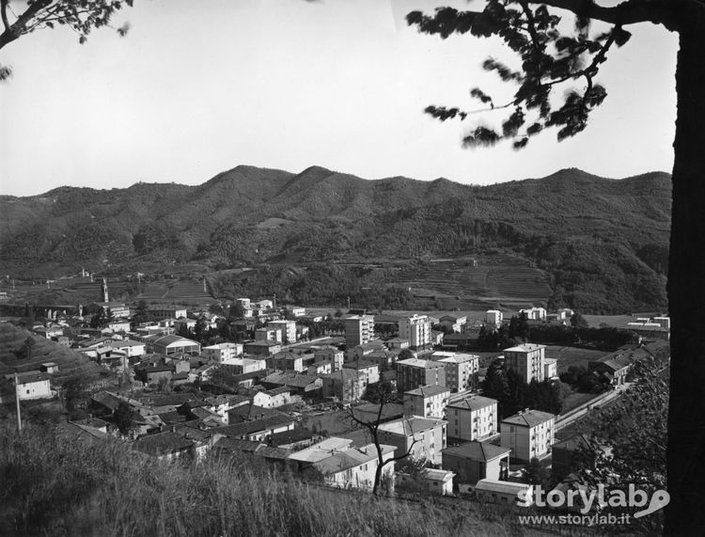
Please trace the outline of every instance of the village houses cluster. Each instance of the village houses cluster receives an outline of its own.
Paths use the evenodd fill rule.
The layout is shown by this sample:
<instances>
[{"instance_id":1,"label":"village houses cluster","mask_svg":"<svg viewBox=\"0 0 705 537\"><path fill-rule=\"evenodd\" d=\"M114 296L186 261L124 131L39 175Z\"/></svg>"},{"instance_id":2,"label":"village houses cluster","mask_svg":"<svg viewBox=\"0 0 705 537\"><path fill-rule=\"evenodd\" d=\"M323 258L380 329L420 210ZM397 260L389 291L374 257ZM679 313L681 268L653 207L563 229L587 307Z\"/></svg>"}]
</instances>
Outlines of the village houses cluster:
<instances>
[{"instance_id":1,"label":"village houses cluster","mask_svg":"<svg viewBox=\"0 0 705 537\"><path fill-rule=\"evenodd\" d=\"M230 321L249 334L247 341L228 341L202 346L196 339L177 334L191 333L198 322L214 328L220 318L210 311L174 306L150 306L151 322L130 323L134 311L124 304L106 301L97 305L111 312L107 327L67 330L71 322L55 322L33 328L36 334L72 347L125 381L120 387L93 390L85 409L88 416L66 424L82 434L95 436L116 435L128 440L135 449L163 460L198 459L216 454L256 457L281 469L320 480L331 486L372 490L380 455L367 430L355 421L378 421L379 441L387 487L410 483L441 495L471 490L493 501L511 502L530 485L510 480L510 466L551 457L557 416L530 408L501 420L497 401L482 394L479 356L457 349L470 330L465 316L448 314L435 318L420 313L406 316L374 315L352 309L338 319L343 331L309 339L309 328L327 318L307 312L304 307L277 307L273 300L236 299L241 318ZM557 361L546 358L544 345L525 343L503 350L504 363L526 382L557 378ZM14 376L18 398L27 400L56 396L57 389L51 378L60 371L55 363L45 363L37 370ZM591 365L595 373L621 384L626 369L615 355ZM382 382L393 388L394 400L381 405L369 396ZM488 310L483 324L497 328L505 322L501 310ZM549 314L541 307L523 311L530 320L546 320ZM116 431L116 414L129 408L126 430ZM406 460L426 463L414 476L403 468ZM550 319L560 322L569 319L573 311L559 310Z\"/></svg>"}]
</instances>

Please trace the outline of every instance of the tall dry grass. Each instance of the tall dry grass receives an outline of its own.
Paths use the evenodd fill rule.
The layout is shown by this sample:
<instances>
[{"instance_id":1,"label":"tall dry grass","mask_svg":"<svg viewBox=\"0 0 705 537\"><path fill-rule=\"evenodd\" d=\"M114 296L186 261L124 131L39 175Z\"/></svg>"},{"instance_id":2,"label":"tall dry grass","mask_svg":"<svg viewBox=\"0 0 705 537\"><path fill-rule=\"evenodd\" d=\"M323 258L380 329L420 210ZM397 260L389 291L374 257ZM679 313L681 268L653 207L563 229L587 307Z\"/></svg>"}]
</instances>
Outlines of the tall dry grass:
<instances>
[{"instance_id":1,"label":"tall dry grass","mask_svg":"<svg viewBox=\"0 0 705 537\"><path fill-rule=\"evenodd\" d=\"M431 502L417 503L336 491L294 480L248 460L228 459L210 459L198 464L177 464L159 463L118 442L98 441L88 443L56 434L45 428L30 426L19 435L11 426L0 426L0 535L141 536L225 537L256 536L383 536L506 535L515 534L517 527L511 527L490 512L480 512L472 505L440 506Z\"/></svg>"}]
</instances>

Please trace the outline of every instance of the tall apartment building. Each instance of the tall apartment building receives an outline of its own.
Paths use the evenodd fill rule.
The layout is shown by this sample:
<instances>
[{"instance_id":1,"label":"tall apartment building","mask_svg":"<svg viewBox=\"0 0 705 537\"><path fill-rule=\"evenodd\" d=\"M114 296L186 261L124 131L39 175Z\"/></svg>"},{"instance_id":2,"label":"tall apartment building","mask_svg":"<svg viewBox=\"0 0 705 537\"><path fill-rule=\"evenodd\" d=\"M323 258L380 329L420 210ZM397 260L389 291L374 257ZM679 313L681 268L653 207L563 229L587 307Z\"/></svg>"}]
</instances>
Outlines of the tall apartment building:
<instances>
[{"instance_id":1,"label":"tall apartment building","mask_svg":"<svg viewBox=\"0 0 705 537\"><path fill-rule=\"evenodd\" d=\"M343 319L346 343L348 350L356 346L365 344L374 339L374 317L370 315L353 315Z\"/></svg>"},{"instance_id":2,"label":"tall apartment building","mask_svg":"<svg viewBox=\"0 0 705 537\"><path fill-rule=\"evenodd\" d=\"M445 367L443 363L427 360L422 360L414 358L398 361L396 365L397 377L397 392L404 392L413 390L421 386L436 385L440 385L445 386L446 381L445 372Z\"/></svg>"},{"instance_id":3,"label":"tall apartment building","mask_svg":"<svg viewBox=\"0 0 705 537\"><path fill-rule=\"evenodd\" d=\"M512 369L528 384L532 379L542 383L545 377L545 345L526 343L514 347L508 348L503 351L505 363L507 369Z\"/></svg>"},{"instance_id":4,"label":"tall apartment building","mask_svg":"<svg viewBox=\"0 0 705 537\"><path fill-rule=\"evenodd\" d=\"M474 375L479 371L479 356L470 354L438 351L431 355L432 360L442 363L445 368L446 386L454 393L462 392L473 388L473 381Z\"/></svg>"},{"instance_id":5,"label":"tall apartment building","mask_svg":"<svg viewBox=\"0 0 705 537\"><path fill-rule=\"evenodd\" d=\"M555 415L541 411L528 409L505 419L501 422L500 444L512 450L511 457L517 460L529 462L534 458L540 459L546 457L551 451L551 447L555 440Z\"/></svg>"},{"instance_id":6,"label":"tall apartment building","mask_svg":"<svg viewBox=\"0 0 705 537\"><path fill-rule=\"evenodd\" d=\"M487 310L485 316L485 324L489 326L495 327L497 328L501 326L503 321L503 313L498 310Z\"/></svg>"},{"instance_id":7,"label":"tall apartment building","mask_svg":"<svg viewBox=\"0 0 705 537\"><path fill-rule=\"evenodd\" d=\"M446 409L450 396L450 390L442 385L431 385L429 386L422 386L414 390L411 390L404 393L403 406L405 416L415 416L437 418L444 419L446 414Z\"/></svg>"},{"instance_id":8,"label":"tall apartment building","mask_svg":"<svg viewBox=\"0 0 705 537\"><path fill-rule=\"evenodd\" d=\"M448 437L456 439L461 439L467 441L481 441L493 436L498 432L498 423L497 400L480 396L471 396L449 403L446 408L446 415L448 423Z\"/></svg>"},{"instance_id":9,"label":"tall apartment building","mask_svg":"<svg viewBox=\"0 0 705 537\"><path fill-rule=\"evenodd\" d=\"M431 343L431 321L426 315L415 315L408 317L404 317L399 320L399 338L408 340L412 349L428 347Z\"/></svg>"},{"instance_id":10,"label":"tall apartment building","mask_svg":"<svg viewBox=\"0 0 705 537\"><path fill-rule=\"evenodd\" d=\"M289 320L279 320L275 321L270 321L267 325L268 328L276 329L280 329L282 331L283 339L283 343L288 344L294 343L297 341L296 336L296 325L295 321Z\"/></svg>"}]
</instances>

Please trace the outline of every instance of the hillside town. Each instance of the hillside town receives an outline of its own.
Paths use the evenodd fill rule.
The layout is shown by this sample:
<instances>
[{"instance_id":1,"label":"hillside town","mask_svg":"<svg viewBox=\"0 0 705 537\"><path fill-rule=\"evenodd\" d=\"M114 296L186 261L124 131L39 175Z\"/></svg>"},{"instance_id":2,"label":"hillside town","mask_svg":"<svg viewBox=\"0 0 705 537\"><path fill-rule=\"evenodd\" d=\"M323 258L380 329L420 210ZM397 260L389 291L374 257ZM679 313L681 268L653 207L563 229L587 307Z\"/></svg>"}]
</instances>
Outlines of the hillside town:
<instances>
[{"instance_id":1,"label":"hillside town","mask_svg":"<svg viewBox=\"0 0 705 537\"><path fill-rule=\"evenodd\" d=\"M641 357L667 353L670 324L668 316L636 317L622 332L625 342L616 352L592 353L584 368L564 367L561 359L547 356L552 346L521 338L521 327L579 329L581 315L567 308L552 312L538 306L513 312L491 309L472 322L463 313L374 313L352 308L321 313L319 308L277 304L276 298L242 298L214 307L190 307L173 304L127 304L110 300L108 284L104 279L101 300L69 314L56 309L31 326L32 334L17 351L13 368L0 379L0 396L8 409L16 402L18 421L25 406L48 401L60 402L67 416L58 426L65 432L80 438L115 438L129 448L163 461L197 462L209 457L250 457L303 480L323 486L393 494L471 495L481 501L512 505L520 498L531 497L537 471L550 475L558 488L578 469L579 435L557 435L593 410L617 398L633 381L633 366ZM77 353L104 371L99 381L82 382L76 375L66 377L60 363L32 359L37 337ZM501 376L531 392L545 389L551 402L530 407L526 400L504 400L493 391L493 381ZM560 390L561 385L575 387L573 404ZM577 393L581 383L589 385L590 391Z\"/></svg>"}]
</instances>

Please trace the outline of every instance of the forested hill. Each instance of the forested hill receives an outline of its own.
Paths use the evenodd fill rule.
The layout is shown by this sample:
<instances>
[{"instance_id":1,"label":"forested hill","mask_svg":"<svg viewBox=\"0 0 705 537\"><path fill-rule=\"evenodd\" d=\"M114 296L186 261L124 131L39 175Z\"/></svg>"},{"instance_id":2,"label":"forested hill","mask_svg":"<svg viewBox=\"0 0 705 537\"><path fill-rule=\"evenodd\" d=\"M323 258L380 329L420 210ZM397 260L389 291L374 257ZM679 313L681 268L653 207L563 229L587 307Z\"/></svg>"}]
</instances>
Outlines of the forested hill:
<instances>
[{"instance_id":1,"label":"forested hill","mask_svg":"<svg viewBox=\"0 0 705 537\"><path fill-rule=\"evenodd\" d=\"M199 186L139 183L126 189L98 190L65 186L34 197L0 197L0 267L6 274L46 265L100 270L103 266L138 266L142 263L176 264L196 261L212 267L286 263L384 261L477 255L498 250L521 258L551 274L551 286L557 294L603 293L599 279L618 279L633 307L665 307L664 288L670 218L671 176L658 171L620 180L600 178L576 169L561 170L550 176L480 187L464 185L443 179L427 182L398 177L370 181L314 166L298 174L239 165Z\"/></svg>"}]
</instances>

